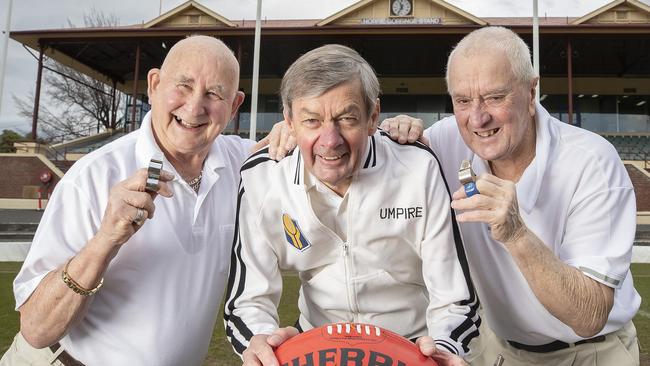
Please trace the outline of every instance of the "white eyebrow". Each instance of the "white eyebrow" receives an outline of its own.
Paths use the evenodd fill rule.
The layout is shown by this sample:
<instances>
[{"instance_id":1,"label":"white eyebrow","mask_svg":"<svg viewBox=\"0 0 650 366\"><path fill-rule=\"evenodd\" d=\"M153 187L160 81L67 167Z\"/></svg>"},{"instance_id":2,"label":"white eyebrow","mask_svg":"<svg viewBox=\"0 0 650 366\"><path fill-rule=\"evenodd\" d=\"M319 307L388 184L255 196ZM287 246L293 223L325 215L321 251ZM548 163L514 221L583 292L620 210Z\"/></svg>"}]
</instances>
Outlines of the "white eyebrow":
<instances>
[{"instance_id":1,"label":"white eyebrow","mask_svg":"<svg viewBox=\"0 0 650 366\"><path fill-rule=\"evenodd\" d=\"M178 80L183 83L192 84L192 86L195 82L194 78L183 75L181 75ZM220 93L224 93L226 91L225 90L224 86L220 84L216 84L216 85L208 87L207 90L216 90L220 92Z\"/></svg>"}]
</instances>

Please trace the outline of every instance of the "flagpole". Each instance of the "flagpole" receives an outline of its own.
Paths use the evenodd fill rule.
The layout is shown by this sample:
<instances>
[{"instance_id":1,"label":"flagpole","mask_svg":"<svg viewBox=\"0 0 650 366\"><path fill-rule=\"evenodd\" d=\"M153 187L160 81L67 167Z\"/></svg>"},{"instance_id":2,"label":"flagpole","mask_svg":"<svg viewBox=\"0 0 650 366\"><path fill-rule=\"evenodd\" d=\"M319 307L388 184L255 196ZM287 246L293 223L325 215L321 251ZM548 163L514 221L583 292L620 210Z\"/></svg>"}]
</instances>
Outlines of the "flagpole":
<instances>
[{"instance_id":1,"label":"flagpole","mask_svg":"<svg viewBox=\"0 0 650 366\"><path fill-rule=\"evenodd\" d=\"M260 47L261 25L261 10L262 0L257 0L257 10L255 28L254 50L253 71L252 80L251 103L250 126L250 131L249 138L256 141L257 108L258 100L258 92Z\"/></svg>"},{"instance_id":2,"label":"flagpole","mask_svg":"<svg viewBox=\"0 0 650 366\"><path fill-rule=\"evenodd\" d=\"M533 63L534 69L538 76L540 76L539 55L539 30L538 7L538 0L533 0ZM540 86L541 82L538 80L536 88L536 99L539 103L540 93Z\"/></svg>"},{"instance_id":3,"label":"flagpole","mask_svg":"<svg viewBox=\"0 0 650 366\"><path fill-rule=\"evenodd\" d=\"M2 103L5 69L6 71L7 56L7 52L9 40L10 27L11 23L12 4L13 0L8 0L8 9L6 15L5 29L4 29L2 38L3 42L2 50L0 54L0 112L2 109Z\"/></svg>"}]
</instances>

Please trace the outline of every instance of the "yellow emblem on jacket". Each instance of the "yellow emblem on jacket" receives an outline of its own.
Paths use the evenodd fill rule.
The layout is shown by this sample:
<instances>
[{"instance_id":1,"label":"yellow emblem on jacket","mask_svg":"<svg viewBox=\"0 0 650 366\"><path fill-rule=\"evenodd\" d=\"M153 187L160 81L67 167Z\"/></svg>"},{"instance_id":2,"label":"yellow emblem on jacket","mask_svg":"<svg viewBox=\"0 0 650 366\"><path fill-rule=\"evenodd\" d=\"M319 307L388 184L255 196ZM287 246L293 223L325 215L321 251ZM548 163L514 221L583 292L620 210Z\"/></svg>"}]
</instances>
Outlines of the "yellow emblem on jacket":
<instances>
[{"instance_id":1,"label":"yellow emblem on jacket","mask_svg":"<svg viewBox=\"0 0 650 366\"><path fill-rule=\"evenodd\" d=\"M290 244L297 249L303 251L311 246L309 242L303 235L296 221L292 219L289 215L285 213L282 217L283 224L286 238L289 243Z\"/></svg>"}]
</instances>

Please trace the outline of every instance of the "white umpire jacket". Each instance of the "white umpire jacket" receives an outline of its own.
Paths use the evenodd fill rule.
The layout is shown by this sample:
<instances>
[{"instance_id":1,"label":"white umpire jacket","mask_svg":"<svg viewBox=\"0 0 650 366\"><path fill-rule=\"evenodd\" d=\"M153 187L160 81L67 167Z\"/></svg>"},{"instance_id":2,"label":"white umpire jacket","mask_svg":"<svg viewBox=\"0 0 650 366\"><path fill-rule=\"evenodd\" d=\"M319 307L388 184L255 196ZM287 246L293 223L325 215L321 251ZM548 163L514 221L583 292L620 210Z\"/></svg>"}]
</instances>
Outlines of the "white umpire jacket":
<instances>
[{"instance_id":1,"label":"white umpire jacket","mask_svg":"<svg viewBox=\"0 0 650 366\"><path fill-rule=\"evenodd\" d=\"M290 156L279 162L270 159L266 149L256 152L242 167L238 203L238 213L224 317L227 337L240 355L254 334L269 334L279 327L277 309L282 291L282 270L297 271L301 284L298 307L300 311L299 326L304 330L334 322L362 322L380 326L412 339L427 334L433 337L438 346L462 356L468 351L468 342L478 334L477 301L470 280L463 247L450 204L450 194L434 154L422 144L400 145L394 142L382 130L369 137L366 155L348 190L348 223L347 242L321 223L312 209L304 183L305 170L300 151L296 149Z\"/></svg>"}]
</instances>

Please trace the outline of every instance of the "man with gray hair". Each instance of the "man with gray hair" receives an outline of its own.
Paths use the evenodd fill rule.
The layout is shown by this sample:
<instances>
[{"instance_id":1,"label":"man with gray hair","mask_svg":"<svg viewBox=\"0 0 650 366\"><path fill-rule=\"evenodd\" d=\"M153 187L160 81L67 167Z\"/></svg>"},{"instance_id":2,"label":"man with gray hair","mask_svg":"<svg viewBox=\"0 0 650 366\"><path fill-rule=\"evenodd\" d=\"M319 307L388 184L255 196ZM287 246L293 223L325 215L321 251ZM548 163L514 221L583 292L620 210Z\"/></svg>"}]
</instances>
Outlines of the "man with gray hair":
<instances>
[{"instance_id":1,"label":"man with gray hair","mask_svg":"<svg viewBox=\"0 0 650 366\"><path fill-rule=\"evenodd\" d=\"M463 237L469 264L485 316L478 343L472 353L472 364L489 365L500 353L509 365L639 365L639 353L636 332L631 320L639 308L640 298L633 286L633 279L629 268L636 221L635 195L630 179L615 149L598 135L566 124L552 117L534 98L538 77L532 67L528 47L513 31L500 27L485 27L467 35L451 53L447 66L447 83L454 109L454 116L442 120L423 132L430 146L440 158L443 171L454 190L452 208L463 211L457 217ZM403 115L381 124L396 138L406 142L411 120ZM410 138L417 138L421 122L417 124ZM479 177L472 182L471 167ZM453 179L458 173L464 178L462 182Z\"/></svg>"},{"instance_id":2,"label":"man with gray hair","mask_svg":"<svg viewBox=\"0 0 650 366\"><path fill-rule=\"evenodd\" d=\"M379 111L379 83L372 69L360 55L351 49L340 45L327 45L306 53L289 68L282 81L281 92L285 119L299 146L288 158L278 162L271 159L267 149L256 152L242 167L238 206L238 219L225 310L226 333L235 350L243 356L244 365L278 365L271 348L298 332L294 327L279 328L277 309L282 290L282 270L297 271L301 281L297 329L304 330L335 322L370 323L393 331L411 339L429 335L435 342L419 342L421 351L434 357L442 365L462 365L470 340L476 336L478 323L477 304L465 263L462 243L450 207L450 195L436 159L430 150L421 144L399 145L376 128Z\"/></svg>"}]
</instances>

